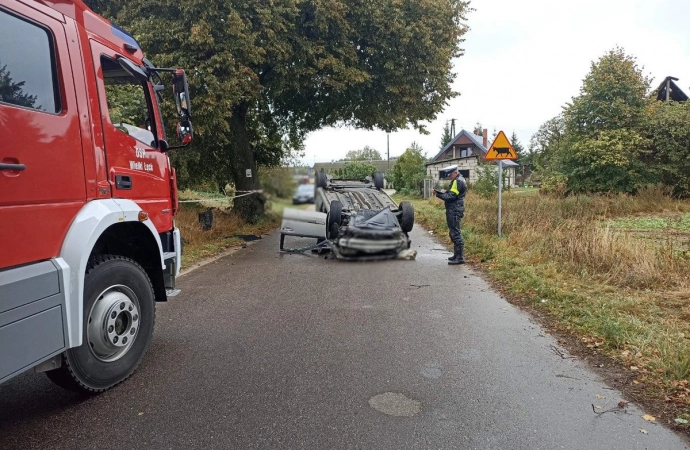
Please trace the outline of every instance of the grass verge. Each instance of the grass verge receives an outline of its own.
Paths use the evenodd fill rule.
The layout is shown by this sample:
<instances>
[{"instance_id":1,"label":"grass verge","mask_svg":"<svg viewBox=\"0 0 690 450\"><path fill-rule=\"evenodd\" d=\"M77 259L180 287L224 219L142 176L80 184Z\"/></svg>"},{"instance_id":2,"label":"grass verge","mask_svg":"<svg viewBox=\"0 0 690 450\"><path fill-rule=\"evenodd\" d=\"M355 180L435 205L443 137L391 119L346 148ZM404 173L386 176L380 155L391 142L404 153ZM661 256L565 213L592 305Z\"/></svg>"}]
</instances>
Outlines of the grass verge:
<instances>
[{"instance_id":1,"label":"grass verge","mask_svg":"<svg viewBox=\"0 0 690 450\"><path fill-rule=\"evenodd\" d=\"M291 205L291 199L269 198L266 217L260 222L255 224L246 223L227 206L231 202L222 200L214 200L210 204L205 196L185 191L181 200L198 200L198 202L186 203L181 203L181 207L175 219L176 225L180 230L183 241L183 248L182 269L189 268L205 259L215 257L227 250L244 246L248 237L265 235L279 227L283 211L286 207L305 208L306 205ZM210 230L203 230L199 220L199 213L209 210L213 210L213 224Z\"/></svg>"},{"instance_id":2,"label":"grass verge","mask_svg":"<svg viewBox=\"0 0 690 450\"><path fill-rule=\"evenodd\" d=\"M690 201L673 201L655 188L635 196L582 196L559 199L516 192L503 193L502 237L497 237L497 198L482 198L470 192L466 200L466 213L463 223L467 257L513 302L533 312L574 350L589 358L604 358L608 379L631 399L638 401L667 424L688 433L686 420L690 420L690 286L687 275L690 270L690 232L688 228ZM442 201L435 199L427 200L413 199L417 222L433 232L443 242L450 245Z\"/></svg>"}]
</instances>

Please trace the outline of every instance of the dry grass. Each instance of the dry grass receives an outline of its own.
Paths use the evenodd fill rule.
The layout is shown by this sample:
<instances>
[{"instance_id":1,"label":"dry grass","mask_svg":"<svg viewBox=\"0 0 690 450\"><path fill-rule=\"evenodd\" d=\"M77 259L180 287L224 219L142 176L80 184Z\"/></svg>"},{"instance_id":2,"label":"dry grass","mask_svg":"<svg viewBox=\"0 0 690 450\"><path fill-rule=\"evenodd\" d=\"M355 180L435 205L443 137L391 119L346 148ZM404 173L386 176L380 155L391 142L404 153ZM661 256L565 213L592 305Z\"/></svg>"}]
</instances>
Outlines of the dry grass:
<instances>
[{"instance_id":1,"label":"dry grass","mask_svg":"<svg viewBox=\"0 0 690 450\"><path fill-rule=\"evenodd\" d=\"M652 242L646 241L611 226L607 219L645 214L679 215L690 209L690 202L679 202L664 196L660 190L651 189L636 197L625 196L577 197L558 199L542 196L521 196L506 194L504 200L502 227L510 247L521 249L523 257L527 257L531 263L543 263L556 260L567 272L574 272L620 288L663 290L690 290L686 274L689 268L688 260L678 255L673 244L668 242L663 230L658 231L658 238ZM466 224L476 232L488 235L495 234L497 226L496 201L470 196Z\"/></svg>"},{"instance_id":2,"label":"dry grass","mask_svg":"<svg viewBox=\"0 0 690 450\"><path fill-rule=\"evenodd\" d=\"M203 230L199 222L198 213L208 210L199 204L184 204L176 217L176 225L180 230L183 241L183 248L182 269L187 268L203 259L215 256L227 249L234 247L239 247L246 242L241 236L248 235L255 235L259 236L270 232L278 225L279 221L278 217L272 214L259 224L247 224L234 214L231 210L213 209L213 224L210 230Z\"/></svg>"},{"instance_id":3,"label":"dry grass","mask_svg":"<svg viewBox=\"0 0 690 450\"><path fill-rule=\"evenodd\" d=\"M624 195L606 196L580 196L561 199L519 192L503 194L502 238L497 237L497 198L487 199L468 193L463 229L468 257L480 266L517 300L548 314L557 328L582 340L597 351L617 360L623 368L636 368L630 374L636 382L650 387L646 390L676 406L675 414L690 415L690 392L687 379L690 375L690 257L687 251L690 247L690 201L671 200L659 189L651 188L634 197ZM442 202L433 199L414 201L418 221L448 241Z\"/></svg>"},{"instance_id":4,"label":"dry grass","mask_svg":"<svg viewBox=\"0 0 690 450\"><path fill-rule=\"evenodd\" d=\"M180 210L175 219L176 225L180 230L183 241L183 249L182 268L186 268L206 258L213 257L230 248L242 246L246 241L240 236L259 236L267 234L279 227L283 210L286 206L291 205L289 199L269 199L268 205L269 211L265 219L257 224L248 224L240 218L229 208L213 208L207 202L204 195L195 195L189 192L185 192L185 199L198 198L199 203L183 203ZM213 212L213 224L211 230L203 230L198 217L199 213L211 208ZM305 208L304 204L298 207Z\"/></svg>"}]
</instances>

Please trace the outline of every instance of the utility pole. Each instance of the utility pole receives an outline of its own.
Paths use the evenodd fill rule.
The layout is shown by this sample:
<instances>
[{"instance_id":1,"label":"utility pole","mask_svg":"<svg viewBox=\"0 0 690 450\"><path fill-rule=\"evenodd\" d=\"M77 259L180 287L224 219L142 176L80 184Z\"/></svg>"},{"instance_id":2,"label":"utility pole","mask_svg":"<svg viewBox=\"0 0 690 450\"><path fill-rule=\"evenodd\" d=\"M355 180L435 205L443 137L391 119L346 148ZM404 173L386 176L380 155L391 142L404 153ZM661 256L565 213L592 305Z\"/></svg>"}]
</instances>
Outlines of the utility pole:
<instances>
[{"instance_id":1,"label":"utility pole","mask_svg":"<svg viewBox=\"0 0 690 450\"><path fill-rule=\"evenodd\" d=\"M451 119L451 133L453 139L456 135L455 126L455 119Z\"/></svg>"},{"instance_id":2,"label":"utility pole","mask_svg":"<svg viewBox=\"0 0 690 450\"><path fill-rule=\"evenodd\" d=\"M387 165L388 171L390 168L390 157L389 138L389 132L387 132Z\"/></svg>"}]
</instances>

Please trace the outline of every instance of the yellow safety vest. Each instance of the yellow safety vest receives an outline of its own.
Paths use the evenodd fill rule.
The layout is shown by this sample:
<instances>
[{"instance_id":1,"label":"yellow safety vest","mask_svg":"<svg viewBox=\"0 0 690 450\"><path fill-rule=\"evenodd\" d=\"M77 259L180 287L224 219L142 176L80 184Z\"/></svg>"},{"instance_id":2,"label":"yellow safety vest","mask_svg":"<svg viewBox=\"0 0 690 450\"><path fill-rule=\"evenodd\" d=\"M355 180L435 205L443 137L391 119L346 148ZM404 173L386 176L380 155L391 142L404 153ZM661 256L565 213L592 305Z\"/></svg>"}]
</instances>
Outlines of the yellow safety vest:
<instances>
[{"instance_id":1,"label":"yellow safety vest","mask_svg":"<svg viewBox=\"0 0 690 450\"><path fill-rule=\"evenodd\" d=\"M459 195L459 192L457 184L457 179L451 182L450 191L451 192L457 194L455 195Z\"/></svg>"}]
</instances>

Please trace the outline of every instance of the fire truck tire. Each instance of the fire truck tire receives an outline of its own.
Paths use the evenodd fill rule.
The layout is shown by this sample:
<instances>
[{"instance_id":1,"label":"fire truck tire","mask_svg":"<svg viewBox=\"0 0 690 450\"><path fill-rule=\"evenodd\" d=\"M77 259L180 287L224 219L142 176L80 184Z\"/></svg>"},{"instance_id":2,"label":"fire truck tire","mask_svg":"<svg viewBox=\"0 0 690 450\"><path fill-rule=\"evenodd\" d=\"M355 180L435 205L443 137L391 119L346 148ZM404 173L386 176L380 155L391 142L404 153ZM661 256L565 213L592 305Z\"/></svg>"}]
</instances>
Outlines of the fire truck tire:
<instances>
[{"instance_id":1,"label":"fire truck tire","mask_svg":"<svg viewBox=\"0 0 690 450\"><path fill-rule=\"evenodd\" d=\"M138 366L149 346L152 339L155 317L155 302L151 281L142 267L131 259L113 255L103 255L94 259L87 269L84 284L84 307L83 342L81 346L67 350L62 356L62 367L46 373L50 380L62 387L73 391L93 395L104 391L127 379Z\"/></svg>"},{"instance_id":2,"label":"fire truck tire","mask_svg":"<svg viewBox=\"0 0 690 450\"><path fill-rule=\"evenodd\" d=\"M414 220L414 207L410 202L406 201L401 201L399 207L402 212L401 217L401 221L400 225L403 232L408 233L413 230Z\"/></svg>"}]
</instances>

